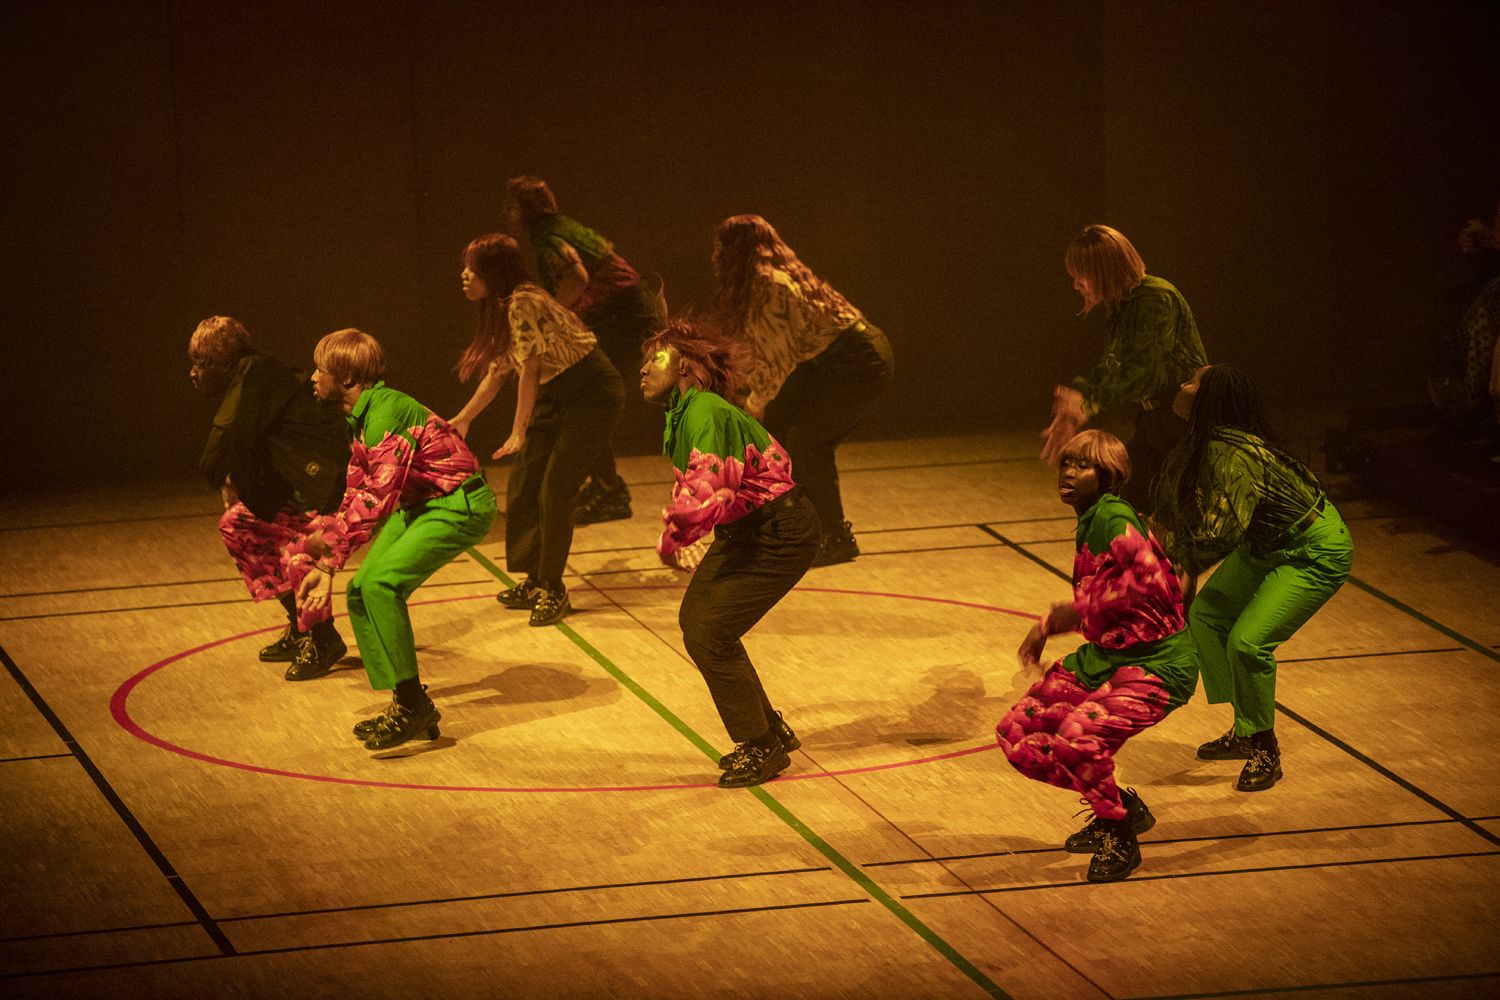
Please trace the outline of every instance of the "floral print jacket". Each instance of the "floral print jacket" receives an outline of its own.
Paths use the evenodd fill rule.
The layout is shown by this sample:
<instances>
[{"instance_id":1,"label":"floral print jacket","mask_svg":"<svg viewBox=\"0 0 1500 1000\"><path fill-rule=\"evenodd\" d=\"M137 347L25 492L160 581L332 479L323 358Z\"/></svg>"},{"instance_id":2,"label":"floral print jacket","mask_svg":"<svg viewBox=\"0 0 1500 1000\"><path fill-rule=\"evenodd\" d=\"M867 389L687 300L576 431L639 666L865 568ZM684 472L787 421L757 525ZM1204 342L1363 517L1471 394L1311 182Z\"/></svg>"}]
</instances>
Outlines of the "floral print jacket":
<instances>
[{"instance_id":1,"label":"floral print jacket","mask_svg":"<svg viewBox=\"0 0 1500 1000\"><path fill-rule=\"evenodd\" d=\"M729 523L787 493L794 485L790 459L777 441L753 418L715 393L689 388L686 392L676 393L669 400L663 448L676 469L671 501L663 510L664 529L656 547L663 559L705 537L716 525Z\"/></svg>"}]
</instances>

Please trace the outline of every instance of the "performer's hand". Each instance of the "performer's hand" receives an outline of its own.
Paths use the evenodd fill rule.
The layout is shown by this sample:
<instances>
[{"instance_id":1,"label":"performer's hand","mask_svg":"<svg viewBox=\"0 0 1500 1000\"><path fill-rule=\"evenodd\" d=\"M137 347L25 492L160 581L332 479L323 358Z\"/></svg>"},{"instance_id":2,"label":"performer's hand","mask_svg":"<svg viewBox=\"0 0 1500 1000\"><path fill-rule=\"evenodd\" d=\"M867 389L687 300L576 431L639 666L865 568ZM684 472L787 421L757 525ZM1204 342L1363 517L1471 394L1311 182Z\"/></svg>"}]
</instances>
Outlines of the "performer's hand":
<instances>
[{"instance_id":1,"label":"performer's hand","mask_svg":"<svg viewBox=\"0 0 1500 1000\"><path fill-rule=\"evenodd\" d=\"M320 610L331 605L333 574L314 567L303 580L297 590L297 604L299 612Z\"/></svg>"},{"instance_id":2,"label":"performer's hand","mask_svg":"<svg viewBox=\"0 0 1500 1000\"><path fill-rule=\"evenodd\" d=\"M663 561L673 568L690 573L696 569L702 558L711 544L710 538L706 536L692 544L675 550L665 556Z\"/></svg>"},{"instance_id":3,"label":"performer's hand","mask_svg":"<svg viewBox=\"0 0 1500 1000\"><path fill-rule=\"evenodd\" d=\"M525 431L513 432L508 439L497 449L492 453L492 459L498 460L516 453L521 449L525 439Z\"/></svg>"},{"instance_id":4,"label":"performer's hand","mask_svg":"<svg viewBox=\"0 0 1500 1000\"><path fill-rule=\"evenodd\" d=\"M220 488L220 494L224 509L227 510L239 502L237 490L234 485L231 478L227 477Z\"/></svg>"},{"instance_id":5,"label":"performer's hand","mask_svg":"<svg viewBox=\"0 0 1500 1000\"><path fill-rule=\"evenodd\" d=\"M1047 640L1043 622L1039 621L1030 629L1017 651L1018 659L1024 668L1039 672L1041 664L1041 656Z\"/></svg>"},{"instance_id":6,"label":"performer's hand","mask_svg":"<svg viewBox=\"0 0 1500 1000\"><path fill-rule=\"evenodd\" d=\"M1087 416L1084 410L1082 394L1076 390L1058 385L1054 390L1051 421L1041 435L1044 439L1044 446L1040 457L1050 464L1056 464L1065 446L1087 421Z\"/></svg>"}]
</instances>

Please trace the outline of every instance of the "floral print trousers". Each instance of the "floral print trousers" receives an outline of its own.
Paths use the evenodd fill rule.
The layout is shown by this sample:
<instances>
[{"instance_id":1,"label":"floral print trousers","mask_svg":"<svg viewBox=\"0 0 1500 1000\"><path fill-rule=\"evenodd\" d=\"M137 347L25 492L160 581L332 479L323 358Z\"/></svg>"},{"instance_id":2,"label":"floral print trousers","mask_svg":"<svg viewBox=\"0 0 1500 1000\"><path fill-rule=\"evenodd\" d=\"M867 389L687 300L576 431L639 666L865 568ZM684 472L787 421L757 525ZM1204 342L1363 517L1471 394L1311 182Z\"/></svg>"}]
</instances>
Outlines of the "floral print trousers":
<instances>
[{"instance_id":1,"label":"floral print trousers","mask_svg":"<svg viewBox=\"0 0 1500 1000\"><path fill-rule=\"evenodd\" d=\"M284 507L271 522L258 518L241 502L230 506L220 518L219 527L225 546L241 574L250 595L257 602L293 594L314 561L306 556L293 560L289 548L309 531L311 516L291 506ZM325 607L317 611L306 613L298 625L299 631L306 631L313 624L329 617L330 609Z\"/></svg>"},{"instance_id":2,"label":"floral print trousers","mask_svg":"<svg viewBox=\"0 0 1500 1000\"><path fill-rule=\"evenodd\" d=\"M1114 776L1114 756L1127 739L1157 723L1173 709L1163 681L1135 665L1121 667L1095 691L1087 690L1060 659L1042 676L1001 720L996 728L998 742L1012 766L1026 777L1078 792L1099 818L1118 821L1127 815Z\"/></svg>"}]
</instances>

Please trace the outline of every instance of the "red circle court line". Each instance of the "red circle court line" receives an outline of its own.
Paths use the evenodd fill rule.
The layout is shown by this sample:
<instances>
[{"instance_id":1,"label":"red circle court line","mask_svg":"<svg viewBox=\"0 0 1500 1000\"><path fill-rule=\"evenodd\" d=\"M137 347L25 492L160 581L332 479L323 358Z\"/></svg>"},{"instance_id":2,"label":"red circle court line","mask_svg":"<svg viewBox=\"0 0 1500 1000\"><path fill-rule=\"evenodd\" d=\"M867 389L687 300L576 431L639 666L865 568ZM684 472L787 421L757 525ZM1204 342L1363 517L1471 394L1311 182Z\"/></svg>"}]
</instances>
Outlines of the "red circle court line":
<instances>
[{"instance_id":1,"label":"red circle court line","mask_svg":"<svg viewBox=\"0 0 1500 1000\"><path fill-rule=\"evenodd\" d=\"M122 683L111 696L110 711L117 725L137 739L172 753L201 762L254 773L334 784L409 790L492 793L581 793L657 791L718 788L717 782L623 786L569 787L526 786L466 786L395 782L306 773L262 766L213 756L167 741L139 725L130 714L126 703L135 689L148 678L170 665L219 646L270 632L278 631L285 626L273 625L217 639L173 654L146 667ZM916 766L996 750L994 742L928 757L853 768L782 776L767 783L839 777ZM798 588L802 591L922 601L1001 613L1034 620L1038 616L1017 610L945 598L832 588ZM650 584L604 587L588 584L595 591L685 589L686 584ZM470 595L409 602L414 607L482 599L485 595Z\"/></svg>"}]
</instances>

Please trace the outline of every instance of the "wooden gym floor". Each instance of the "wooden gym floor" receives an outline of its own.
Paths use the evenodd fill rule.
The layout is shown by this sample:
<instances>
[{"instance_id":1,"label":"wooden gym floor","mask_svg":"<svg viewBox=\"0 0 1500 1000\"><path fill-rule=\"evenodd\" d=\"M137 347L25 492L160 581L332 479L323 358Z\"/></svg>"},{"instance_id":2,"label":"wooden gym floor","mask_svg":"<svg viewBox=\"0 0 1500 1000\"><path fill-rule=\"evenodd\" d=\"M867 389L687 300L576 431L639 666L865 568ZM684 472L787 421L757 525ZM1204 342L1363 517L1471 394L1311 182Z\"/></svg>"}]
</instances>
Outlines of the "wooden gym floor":
<instances>
[{"instance_id":1,"label":"wooden gym floor","mask_svg":"<svg viewBox=\"0 0 1500 1000\"><path fill-rule=\"evenodd\" d=\"M1121 781L1140 789L1160 821L1143 839L1144 865L1125 883L1092 886L1060 841L1082 822L1074 796L1015 775L993 747L993 724L1026 684L1013 655L1032 615L1067 593L1072 526L1028 433L849 445L842 451L847 505L864 554L854 563L817 569L752 632L748 644L774 697L805 742L784 778L752 791L713 787L725 738L675 624L683 578L657 565L651 548L670 474L664 458L624 459L637 516L578 530L568 580L577 610L559 627L536 629L492 600L503 579L502 531L436 575L412 604L425 678L443 713L441 739L370 754L348 735L351 723L382 708L353 654L328 678L292 686L254 654L279 629L280 608L249 603L218 541L215 499L192 482L0 501L0 776L4 882L0 921L0 994L9 997L916 997L1117 998L1287 995L1350 998L1493 996L1500 992L1499 568L1332 482L1357 543L1355 578L1283 649L1278 724L1287 777L1271 791L1250 796L1232 789L1239 763L1200 763L1192 749L1227 728L1228 711L1198 698L1121 753ZM502 496L505 467L489 470Z\"/></svg>"}]
</instances>

